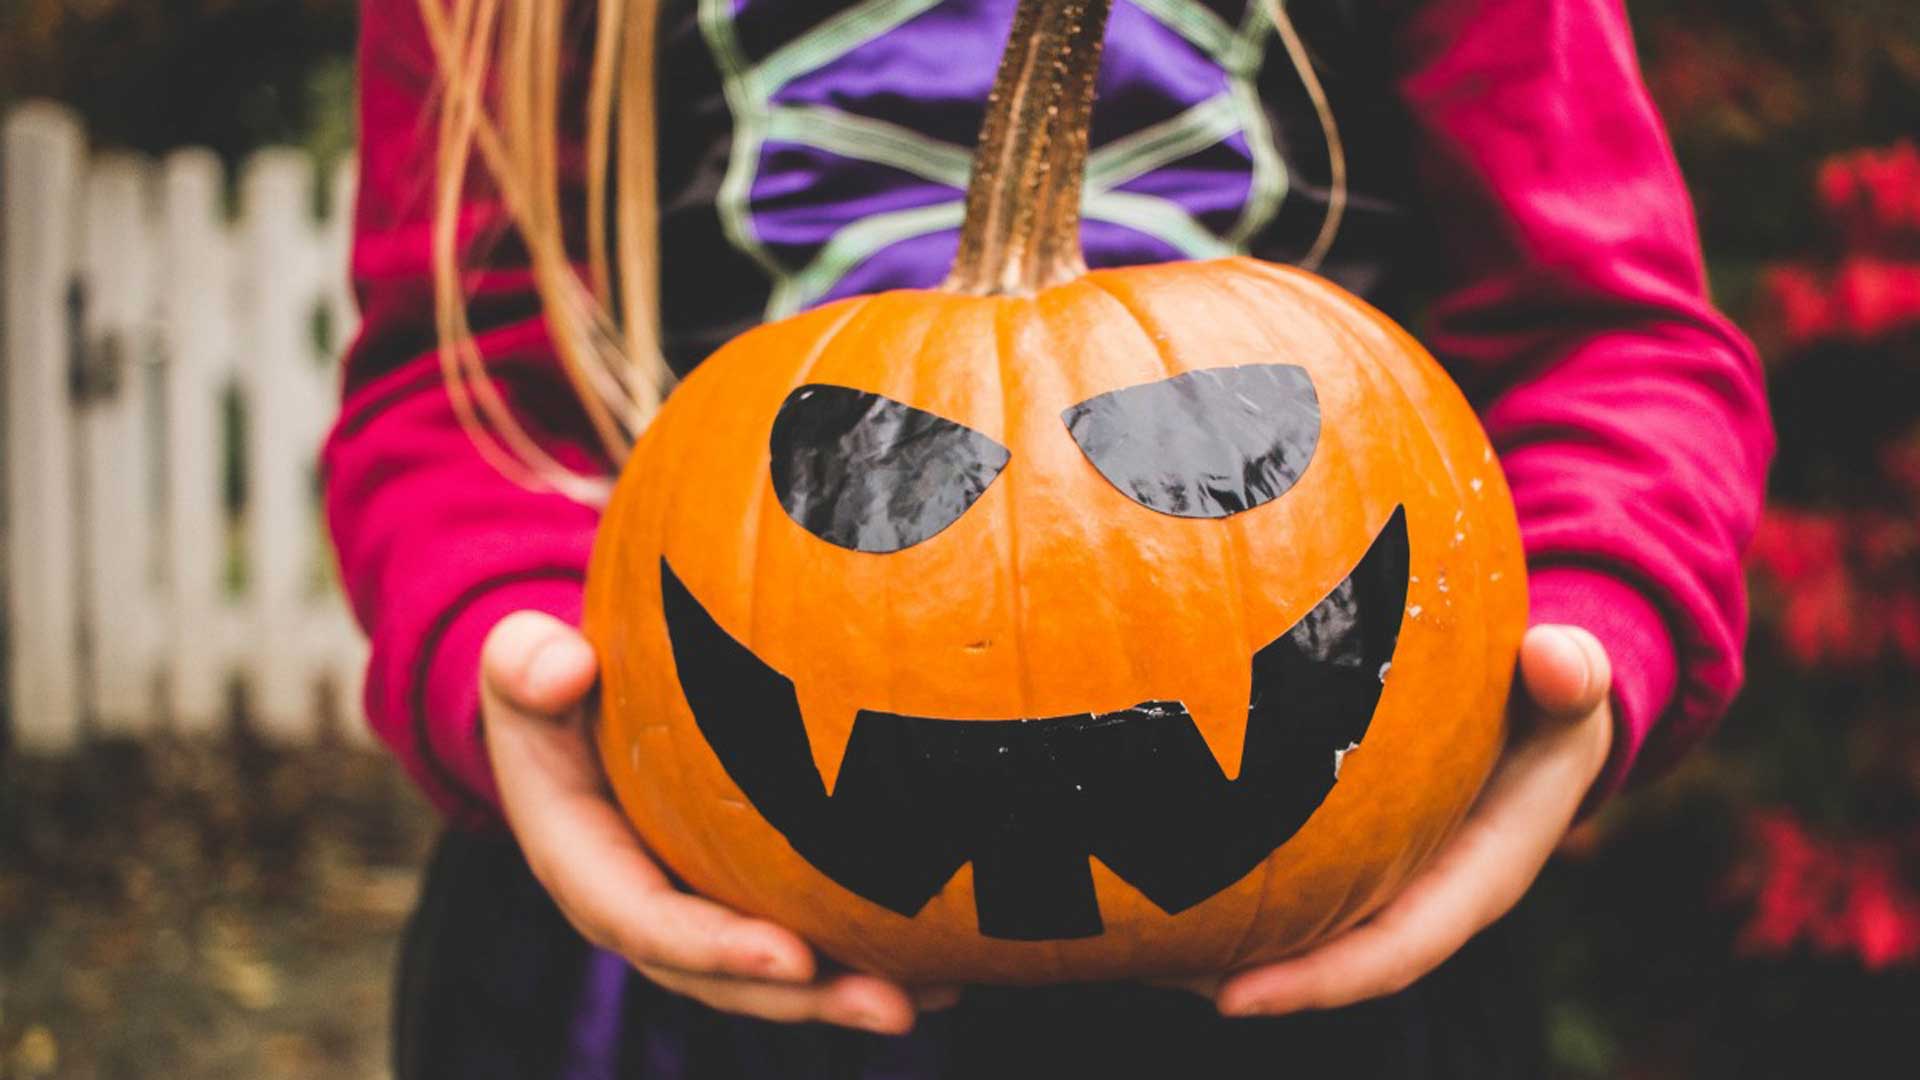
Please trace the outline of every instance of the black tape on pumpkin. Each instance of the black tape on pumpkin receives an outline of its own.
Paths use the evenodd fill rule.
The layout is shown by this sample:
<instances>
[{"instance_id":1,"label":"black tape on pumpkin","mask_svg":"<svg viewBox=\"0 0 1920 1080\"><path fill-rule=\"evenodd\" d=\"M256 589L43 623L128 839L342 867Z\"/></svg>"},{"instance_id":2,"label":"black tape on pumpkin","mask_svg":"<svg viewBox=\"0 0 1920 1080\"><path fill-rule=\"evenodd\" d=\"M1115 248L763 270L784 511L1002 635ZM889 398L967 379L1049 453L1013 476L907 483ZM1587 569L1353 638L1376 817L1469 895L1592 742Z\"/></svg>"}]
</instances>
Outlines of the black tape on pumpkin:
<instances>
[{"instance_id":1,"label":"black tape on pumpkin","mask_svg":"<svg viewBox=\"0 0 1920 1080\"><path fill-rule=\"evenodd\" d=\"M880 395L835 385L809 384L794 390L782 404L770 431L770 472L776 494L787 515L818 538L842 548L871 553L892 553L925 541L954 523L987 489L1009 461L1009 451L994 440L960 424Z\"/></svg>"},{"instance_id":2,"label":"black tape on pumpkin","mask_svg":"<svg viewBox=\"0 0 1920 1080\"><path fill-rule=\"evenodd\" d=\"M1259 506L1283 495L1303 474L1316 448L1321 422L1318 397L1307 371L1292 364L1256 364L1195 371L1102 394L1064 410L1061 418L1086 457L1112 485L1140 505L1173 517L1224 518Z\"/></svg>"},{"instance_id":3,"label":"black tape on pumpkin","mask_svg":"<svg viewBox=\"0 0 1920 1080\"><path fill-rule=\"evenodd\" d=\"M1171 915L1211 897L1246 875L1303 826L1334 787L1342 758L1366 736L1395 649L1408 587L1409 549L1404 511L1397 508L1354 570L1293 627L1254 655L1241 774L1229 780L1181 703L1158 700L1115 711L1006 722L918 717L865 710L858 714L831 797L813 759L793 685L720 627L663 560L661 570L665 615L678 675L696 723L729 775L760 814L821 872L862 897L910 918L966 863L971 862L979 930L991 938L1046 940L1094 936L1103 930L1088 859L1096 857Z\"/></svg>"}]
</instances>

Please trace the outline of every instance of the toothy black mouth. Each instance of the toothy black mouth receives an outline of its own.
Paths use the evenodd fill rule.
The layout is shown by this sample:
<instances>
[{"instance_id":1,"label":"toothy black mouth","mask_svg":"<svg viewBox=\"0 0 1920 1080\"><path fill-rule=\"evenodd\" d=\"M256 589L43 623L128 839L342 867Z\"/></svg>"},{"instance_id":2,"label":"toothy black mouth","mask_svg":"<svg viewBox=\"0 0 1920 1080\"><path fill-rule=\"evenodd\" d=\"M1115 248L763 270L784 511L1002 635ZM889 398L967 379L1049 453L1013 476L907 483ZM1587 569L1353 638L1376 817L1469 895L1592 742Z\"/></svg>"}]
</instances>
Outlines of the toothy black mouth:
<instances>
[{"instance_id":1,"label":"toothy black mouth","mask_svg":"<svg viewBox=\"0 0 1920 1080\"><path fill-rule=\"evenodd\" d=\"M1344 754L1364 741L1395 649L1408 588L1409 552L1404 509L1396 509L1352 572L1294 626L1254 654L1241 773L1230 781L1180 701L1147 701L1121 711L1001 721L928 718L865 710L858 713L831 796L815 764L793 685L720 627L662 559L664 611L679 678L696 723L726 771L760 814L821 872L858 895L911 918L969 861L980 930L984 936L1017 941L1092 937L1104 931L1088 857L1098 859L1170 915L1184 910L1234 884L1296 833L1330 794Z\"/></svg>"}]
</instances>

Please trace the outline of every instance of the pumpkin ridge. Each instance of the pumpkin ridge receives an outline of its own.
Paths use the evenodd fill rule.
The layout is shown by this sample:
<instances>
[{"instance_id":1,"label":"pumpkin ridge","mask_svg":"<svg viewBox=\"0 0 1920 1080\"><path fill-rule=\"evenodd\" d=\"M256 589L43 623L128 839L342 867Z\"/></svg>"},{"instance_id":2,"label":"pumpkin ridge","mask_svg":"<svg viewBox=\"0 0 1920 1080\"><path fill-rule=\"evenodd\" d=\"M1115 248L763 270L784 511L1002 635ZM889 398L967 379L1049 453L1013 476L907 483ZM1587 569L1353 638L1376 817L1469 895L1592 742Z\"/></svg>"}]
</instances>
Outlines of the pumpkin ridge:
<instances>
[{"instance_id":1,"label":"pumpkin ridge","mask_svg":"<svg viewBox=\"0 0 1920 1080\"><path fill-rule=\"evenodd\" d=\"M1259 951L1253 944L1274 900L1274 877L1281 860L1270 858L1264 863L1258 892L1247 928L1235 945L1229 967L1252 960ZM1358 490L1363 486L1353 467L1353 455L1348 452L1344 426L1334 422L1323 427L1320 446L1314 457L1321 470L1344 476L1346 489ZM1284 329L1270 322L1271 306L1242 292L1247 279L1235 273L1222 281L1217 275L1206 275L1203 279L1209 287L1226 294L1236 309L1254 311L1264 336L1280 347L1285 341ZM1342 901L1333 911L1350 910L1357 885L1352 877L1344 883ZM1331 918L1329 914L1309 934L1295 936L1305 939L1319 939ZM1230 269L1237 270L1242 263L1267 268L1269 264L1248 258L1230 260ZM1301 827L1302 833L1313 825L1310 817ZM1332 800L1339 790L1337 782L1327 799ZM1303 473L1300 480L1304 483L1308 477Z\"/></svg>"},{"instance_id":2,"label":"pumpkin ridge","mask_svg":"<svg viewBox=\"0 0 1920 1080\"><path fill-rule=\"evenodd\" d=\"M1078 280L1075 284L1082 284L1105 297L1121 310L1148 346L1160 360L1163 372L1168 376L1176 374L1168 358L1144 323L1127 303L1105 284L1099 273L1091 273ZM1129 651L1129 665L1137 671L1142 668L1137 655ZM1102 587L1103 595L1110 597L1116 594L1114 590Z\"/></svg>"},{"instance_id":3,"label":"pumpkin ridge","mask_svg":"<svg viewBox=\"0 0 1920 1080\"><path fill-rule=\"evenodd\" d=\"M1150 318L1110 285L1105 275L1093 272L1081 280L1113 300L1138 329L1141 335L1160 362L1164 377L1169 378L1185 373L1167 346L1172 335L1156 334L1157 321ZM1228 591L1231 597L1235 648L1250 655L1262 646L1257 634L1250 636L1241 569L1242 549L1235 519L1229 519L1225 524L1228 571L1231 579ZM1239 713L1239 727L1227 748L1235 767L1229 770L1219 748L1214 747L1215 756L1230 779L1238 779L1243 763L1246 715L1243 708ZM1197 724L1204 736L1206 728ZM1219 555L1217 547L1209 554ZM1204 273L1195 275L1206 281Z\"/></svg>"},{"instance_id":4,"label":"pumpkin ridge","mask_svg":"<svg viewBox=\"0 0 1920 1080\"><path fill-rule=\"evenodd\" d=\"M1231 260L1235 266L1253 266L1273 272L1260 276L1266 280L1253 280L1241 275L1220 275L1225 280L1213 280L1214 287L1227 289L1235 298L1236 306L1250 316L1262 329L1262 335L1282 346L1287 342L1291 329L1273 318L1276 307L1274 292L1283 300L1296 306L1297 292L1293 287L1292 276L1297 271L1248 258ZM1354 458L1344 423L1328 423L1323 426L1314 459L1324 471L1340 478L1339 486L1349 502L1356 501L1366 487L1353 466ZM1325 323L1324 312L1316 310L1316 322ZM1337 483L1331 475L1320 483L1331 486ZM1308 473L1302 473L1301 483L1308 482ZM1356 392L1353 397L1367 396Z\"/></svg>"},{"instance_id":5,"label":"pumpkin ridge","mask_svg":"<svg viewBox=\"0 0 1920 1080\"><path fill-rule=\"evenodd\" d=\"M793 380L795 388L808 382L812 372L858 317L870 311L881 297L877 295L867 295L847 302L847 309L843 316L815 339L807 356L798 365ZM755 500L756 511L748 516L751 523L749 535L744 540L741 550L751 553L746 565L743 580L756 582L769 530L764 527L769 513L770 490L763 490L760 497ZM761 622L759 605L762 594L761 590L752 590L745 626L737 629L741 639L752 647L756 642L756 632ZM742 375L758 376L760 372L752 372L740 369Z\"/></svg>"},{"instance_id":6,"label":"pumpkin ridge","mask_svg":"<svg viewBox=\"0 0 1920 1080\"><path fill-rule=\"evenodd\" d=\"M1246 519L1240 515L1225 520L1228 541L1234 557L1232 567L1235 577L1234 586L1235 606L1239 636L1248 641L1247 648L1251 650L1260 647L1249 635L1249 629L1244 610L1244 594L1241 589L1242 569L1248 562L1244 534ZM1236 308L1242 304L1241 298L1224 289L1212 274L1195 274L1205 287L1227 297ZM1306 470L1302 469L1300 481L1306 480Z\"/></svg>"},{"instance_id":7,"label":"pumpkin ridge","mask_svg":"<svg viewBox=\"0 0 1920 1080\"><path fill-rule=\"evenodd\" d=\"M1011 460L1001 479L1008 482L1008 495L1003 532L1008 550L1007 566L1010 613L1016 639L1021 646L1017 651L1020 715L1032 714L1035 694L1031 661L1024 646L1028 636L1025 584L1022 580L1024 563L1018 519L1019 489L1025 486L1025 470L1019 469L1017 462ZM1032 305L998 300L994 312L993 369L1000 394L1002 415L1008 423L1019 415L1008 375L1009 359L1019 355L1013 345L1014 319ZM1010 428L1005 432L1010 440L1013 433Z\"/></svg>"},{"instance_id":8,"label":"pumpkin ridge","mask_svg":"<svg viewBox=\"0 0 1920 1080\"><path fill-rule=\"evenodd\" d=\"M1271 897L1273 878L1278 860L1270 856L1259 865L1259 877L1245 929L1227 953L1223 968L1230 971L1248 959L1249 946L1262 924ZM1236 516L1223 522L1231 557L1232 591L1238 637L1245 639L1249 623L1245 616L1242 566L1247 562L1246 545L1243 532L1247 524L1244 516ZM1236 308L1242 305L1242 298L1223 288L1212 274L1195 274L1205 287L1227 297ZM1310 818L1301 824L1301 830L1311 827ZM1301 478L1305 479L1304 469Z\"/></svg>"},{"instance_id":9,"label":"pumpkin ridge","mask_svg":"<svg viewBox=\"0 0 1920 1080\"><path fill-rule=\"evenodd\" d=\"M873 308L879 296L868 295L846 302L847 311L816 337L808 355L797 365L795 386L805 383L809 374L847 331L850 325ZM754 502L756 509L743 517L751 535L743 539L741 550L749 553L744 581L757 581L765 547L773 530L765 527L772 499L770 488L765 488ZM729 845L714 845L738 895L749 896L759 911L779 911L778 897L768 897L765 890L773 886L761 875L745 872ZM740 632L740 640L752 643L762 622L760 607L765 590L751 589L745 625ZM720 831L711 829L712 819L703 814L710 827L709 835L721 835ZM710 755L712 749L702 741L699 750ZM740 376L758 375L739 367ZM673 520L687 520L683 514Z\"/></svg>"},{"instance_id":10,"label":"pumpkin ridge","mask_svg":"<svg viewBox=\"0 0 1920 1080\"><path fill-rule=\"evenodd\" d=\"M793 377L795 388L810 381L811 374L822 358L838 341L849 325L869 310L880 297L867 294L847 304L847 309L839 319L817 336L807 356L800 363ZM756 500L757 509L751 517L751 529L742 546L752 552L746 566L745 580L757 580L763 540L766 533L764 526L768 509L768 493L763 492L762 497ZM749 606L747 624L742 630L744 640L753 641L755 628L759 621L757 589L755 593L756 604Z\"/></svg>"},{"instance_id":11,"label":"pumpkin ridge","mask_svg":"<svg viewBox=\"0 0 1920 1080\"><path fill-rule=\"evenodd\" d=\"M1355 365L1372 386L1389 388L1415 422L1411 426L1417 430L1446 474L1453 495L1448 502L1458 506L1466 505L1467 491L1459 476L1455 463L1400 378L1393 363L1374 363ZM1377 359L1378 355L1369 342L1354 331L1340 317L1334 303L1335 295L1320 289L1301 287L1309 282L1295 283L1295 293L1319 314L1324 322L1353 345L1355 352ZM1438 838L1450 834L1457 821L1430 833L1427 849L1422 852L1411 846L1403 856L1400 881L1408 880L1439 851ZM1478 636L1479 648L1475 651L1493 661L1494 645L1485 620L1462 619L1455 622L1472 624L1468 633ZM1474 550L1472 572L1468 576L1476 593L1483 593L1487 568L1479 563L1478 545L1457 545L1453 550ZM1409 425L1397 425L1402 442L1412 437L1406 429ZM1491 775L1490 769L1477 786L1482 789ZM1458 528L1461 520L1457 518L1448 527ZM1361 306L1360 311L1366 313L1369 309Z\"/></svg>"},{"instance_id":12,"label":"pumpkin ridge","mask_svg":"<svg viewBox=\"0 0 1920 1080\"><path fill-rule=\"evenodd\" d=\"M664 729L665 753L671 761L670 769L679 772L681 763L704 748L677 725L668 724ZM667 496L650 500L654 514L653 525L655 535L663 545L673 516L671 510L680 501L684 480L675 476L674 482L667 486ZM665 458L670 436L676 434L684 424L674 412L664 409L648 427L647 442L657 448L655 454ZM695 820L706 822L709 810L704 799L674 801L665 815L672 822L690 824ZM678 677L676 667L673 685L660 687L657 716L663 718L670 716L675 704ZM704 387L689 380L683 380L673 393L684 402L689 396L704 393ZM627 494L628 485L616 486L616 498L609 506L610 513L639 498L637 494ZM655 803L668 803L650 791L643 791L640 797ZM647 726L643 723L627 737L638 743ZM656 827L655 847L664 847ZM632 775L641 775L642 769L635 768ZM607 534L604 524L600 533ZM657 822L658 816L649 819Z\"/></svg>"},{"instance_id":13,"label":"pumpkin ridge","mask_svg":"<svg viewBox=\"0 0 1920 1080\"><path fill-rule=\"evenodd\" d=\"M917 332L919 336L912 349L911 356L894 366L906 373L909 381L904 388L896 387L901 393L899 400L911 402L918 399L911 391L918 386L928 352L944 343L946 336L938 331L955 321L959 306L951 303L938 303L931 311L919 306L914 307L910 332ZM885 606L889 615L886 632L889 639L899 635L901 629L897 620L899 605L894 602L899 584L893 575L885 575ZM899 684L900 664L890 657L885 665L886 673L884 691L890 703L900 700ZM1007 433L1003 430L1001 436L1004 446Z\"/></svg>"},{"instance_id":14,"label":"pumpkin ridge","mask_svg":"<svg viewBox=\"0 0 1920 1080\"><path fill-rule=\"evenodd\" d=\"M1479 606L1483 608L1491 606L1489 574L1495 568L1481 561L1480 556L1494 554L1482 545L1463 545L1472 548L1475 553L1473 571L1470 576L1470 586L1482 601ZM1463 506L1470 505L1469 499L1479 497L1460 481L1453 457L1439 447L1439 441L1431 426L1422 424L1422 428L1440 451L1439 456L1453 483L1455 504ZM1371 321L1384 331L1388 339L1404 347L1409 344L1418 347L1417 355L1428 356L1435 367L1439 367L1437 360L1415 340L1376 311L1366 308ZM1473 620L1481 636L1484 654L1490 662L1484 665L1491 670L1504 658L1496 653L1496 642L1488 624L1482 620ZM1399 373L1388 366L1388 377L1396 391L1411 402L1411 394L1406 390ZM1445 397L1449 390L1458 394L1457 385L1449 379L1435 381L1435 392ZM1504 472L1496 463L1492 470L1498 485L1505 487ZM1457 403L1467 415L1473 416L1471 408L1462 395ZM1524 585L1524 569L1521 576ZM1474 421L1478 425L1477 415Z\"/></svg>"},{"instance_id":15,"label":"pumpkin ridge","mask_svg":"<svg viewBox=\"0 0 1920 1080\"><path fill-rule=\"evenodd\" d=\"M1214 289L1225 291L1237 309L1248 312L1265 337L1284 349L1291 329L1274 318L1274 313L1286 306L1302 307L1295 279L1305 277L1304 272L1250 258L1240 257L1220 261L1227 272L1206 276L1205 281ZM1345 424L1336 420L1324 426L1315 458L1323 477L1318 484L1340 488L1343 497L1333 502L1356 503L1367 487L1363 474L1354 464L1358 457L1352 452ZM1371 373L1362 373L1365 390L1350 391L1351 395L1362 399L1379 394ZM1329 322L1325 308L1310 307L1316 324ZM1238 270L1249 267L1267 272L1257 275L1240 274ZM1349 898L1355 890L1352 881L1346 885ZM1263 894L1261 911L1265 912L1267 897ZM1309 475L1302 473L1301 482L1306 483ZM1363 364L1354 364L1354 370L1367 367ZM1403 437L1397 440L1403 446L1407 445ZM1404 507L1407 501L1403 498L1398 503ZM1318 594L1317 586L1308 595Z\"/></svg>"},{"instance_id":16,"label":"pumpkin ridge","mask_svg":"<svg viewBox=\"0 0 1920 1080\"><path fill-rule=\"evenodd\" d=\"M902 293L896 291L864 296L857 309L831 328L816 341L810 354L795 371L790 380L794 389L813 382L822 363L842 350L859 351L870 323L885 322L894 309L905 306L897 303ZM802 708L802 718L814 762L818 765L821 757L819 742L823 735L807 723L818 719L813 712ZM762 492L756 515L761 525L778 505L770 487ZM758 603L764 591L755 589L756 618L750 621L747 637L741 639L757 652L767 643L756 640ZM831 751L834 762L843 762L851 721L845 733L825 733L838 741ZM767 534L763 532L755 534L755 564L746 580L760 581L758 563L760 556L759 545ZM834 775L829 777L823 769L820 779L830 794L838 778L837 766ZM789 665L797 691L800 677L817 674ZM880 602L891 610L891 596ZM828 723L839 723L840 716L828 717ZM799 694L803 706L809 699L808 694ZM782 509L779 516L787 517Z\"/></svg>"}]
</instances>

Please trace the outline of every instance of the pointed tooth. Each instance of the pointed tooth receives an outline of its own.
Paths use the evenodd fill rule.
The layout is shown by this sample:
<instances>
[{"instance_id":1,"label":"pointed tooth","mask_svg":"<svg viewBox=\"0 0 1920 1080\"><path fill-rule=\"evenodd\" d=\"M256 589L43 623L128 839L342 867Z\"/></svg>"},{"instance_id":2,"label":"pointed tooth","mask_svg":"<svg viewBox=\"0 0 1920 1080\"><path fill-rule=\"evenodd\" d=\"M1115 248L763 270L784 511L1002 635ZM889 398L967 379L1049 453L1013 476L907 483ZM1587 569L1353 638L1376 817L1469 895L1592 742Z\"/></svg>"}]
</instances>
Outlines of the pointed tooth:
<instances>
[{"instance_id":1,"label":"pointed tooth","mask_svg":"<svg viewBox=\"0 0 1920 1080\"><path fill-rule=\"evenodd\" d=\"M1209 691L1204 694L1189 693L1183 700L1198 730L1228 779L1237 780L1241 769L1247 729L1251 675L1251 665L1241 664L1234 678L1207 680Z\"/></svg>"},{"instance_id":2,"label":"pointed tooth","mask_svg":"<svg viewBox=\"0 0 1920 1080\"><path fill-rule=\"evenodd\" d=\"M845 693L823 689L810 692L796 685L796 693L813 760L829 796L833 794L858 713L858 707L847 705Z\"/></svg>"}]
</instances>

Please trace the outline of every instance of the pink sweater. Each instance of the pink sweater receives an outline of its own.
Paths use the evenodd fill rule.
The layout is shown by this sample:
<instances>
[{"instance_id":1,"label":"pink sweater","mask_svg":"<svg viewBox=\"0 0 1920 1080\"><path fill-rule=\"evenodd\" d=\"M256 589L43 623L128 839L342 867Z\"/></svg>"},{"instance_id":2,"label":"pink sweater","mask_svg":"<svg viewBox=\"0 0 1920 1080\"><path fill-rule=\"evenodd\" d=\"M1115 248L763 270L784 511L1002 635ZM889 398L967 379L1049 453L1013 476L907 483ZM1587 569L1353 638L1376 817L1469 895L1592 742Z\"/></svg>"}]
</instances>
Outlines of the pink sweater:
<instances>
[{"instance_id":1,"label":"pink sweater","mask_svg":"<svg viewBox=\"0 0 1920 1080\"><path fill-rule=\"evenodd\" d=\"M1418 332L1479 403L1516 498L1530 562L1533 621L1583 625L1605 643L1614 664L1617 736L1597 795L1670 764L1711 729L1739 684L1746 612L1740 557L1755 522L1772 445L1759 365L1749 342L1710 306L1689 198L1640 76L1619 0L1425 0L1395 22L1389 86L1414 168L1409 199L1437 235L1439 292ZM576 620L596 515L590 508L516 487L481 460L453 419L434 354L430 283L431 63L411 0L367 0L363 7L361 184L353 270L365 323L348 363L344 409L325 450L326 505L347 589L373 645L365 705L372 724L430 796L457 824L480 827L497 820L497 797L477 723L477 661L484 635L506 613L528 607ZM503 391L533 426L578 462L591 462L587 436L542 326L520 251L500 245L473 286L479 343ZM499 236L505 216L499 204L476 196L465 210L469 236Z\"/></svg>"}]
</instances>

